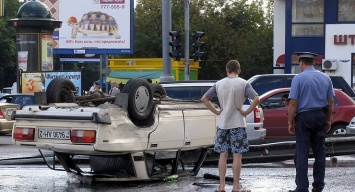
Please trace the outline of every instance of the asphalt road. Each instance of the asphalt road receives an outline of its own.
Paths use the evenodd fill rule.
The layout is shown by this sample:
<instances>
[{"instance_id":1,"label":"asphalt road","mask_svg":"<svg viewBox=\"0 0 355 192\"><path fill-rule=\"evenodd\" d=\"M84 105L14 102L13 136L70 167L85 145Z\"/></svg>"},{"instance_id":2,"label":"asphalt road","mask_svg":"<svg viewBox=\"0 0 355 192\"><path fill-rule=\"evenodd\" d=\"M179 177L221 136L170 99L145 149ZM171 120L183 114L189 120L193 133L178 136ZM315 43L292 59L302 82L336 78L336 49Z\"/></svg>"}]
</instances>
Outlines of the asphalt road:
<instances>
[{"instance_id":1,"label":"asphalt road","mask_svg":"<svg viewBox=\"0 0 355 192\"><path fill-rule=\"evenodd\" d=\"M37 149L25 147L20 147L12 145L10 136L0 136L0 192L24 191L37 192L47 191L64 192L72 191L79 192L123 191L128 192L157 192L176 191L183 192L198 191L202 192L213 191L218 185L218 181L204 178L205 174L217 175L218 171L216 165L204 166L200 171L198 175L194 177L190 176L180 177L176 181L170 182L123 182L119 183L115 182L95 182L90 184L86 183L79 183L73 176L68 176L66 172L52 170L41 164L32 164L32 160L19 159L14 161L4 160L10 158L33 157L39 154ZM294 180L295 172L294 166L292 160L269 163L255 163L243 164L241 184L255 192L281 192L295 188ZM345 156L340 156L335 159L327 158L326 179L326 186L324 191L328 192L336 192L340 191L344 192L353 191L355 188L355 155L349 155ZM310 182L312 182L312 166L313 160L309 159L309 174ZM228 183L226 191L231 191L232 187L231 183ZM229 165L227 176L232 176L231 168Z\"/></svg>"}]
</instances>

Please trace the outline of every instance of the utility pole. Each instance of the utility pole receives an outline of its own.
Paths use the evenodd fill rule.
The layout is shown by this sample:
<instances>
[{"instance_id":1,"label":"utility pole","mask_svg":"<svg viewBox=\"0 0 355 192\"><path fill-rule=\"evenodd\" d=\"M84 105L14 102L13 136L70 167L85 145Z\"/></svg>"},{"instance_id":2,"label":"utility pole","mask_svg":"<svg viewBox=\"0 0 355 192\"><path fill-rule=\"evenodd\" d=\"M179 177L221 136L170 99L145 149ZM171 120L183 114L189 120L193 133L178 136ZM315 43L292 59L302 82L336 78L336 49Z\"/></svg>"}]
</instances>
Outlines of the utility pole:
<instances>
[{"instance_id":1,"label":"utility pole","mask_svg":"<svg viewBox=\"0 0 355 192\"><path fill-rule=\"evenodd\" d=\"M190 32L189 25L189 8L190 0L184 0L184 12L185 30L185 50L184 57L185 75L185 80L189 80L190 73L190 69L189 54L190 56L189 49L189 36Z\"/></svg>"},{"instance_id":2,"label":"utility pole","mask_svg":"<svg viewBox=\"0 0 355 192\"><path fill-rule=\"evenodd\" d=\"M159 80L162 82L169 82L174 81L174 77L172 74L172 68L171 59L169 56L169 52L170 48L169 43L170 40L169 31L171 31L171 0L162 0L162 39L163 59L163 73Z\"/></svg>"}]
</instances>

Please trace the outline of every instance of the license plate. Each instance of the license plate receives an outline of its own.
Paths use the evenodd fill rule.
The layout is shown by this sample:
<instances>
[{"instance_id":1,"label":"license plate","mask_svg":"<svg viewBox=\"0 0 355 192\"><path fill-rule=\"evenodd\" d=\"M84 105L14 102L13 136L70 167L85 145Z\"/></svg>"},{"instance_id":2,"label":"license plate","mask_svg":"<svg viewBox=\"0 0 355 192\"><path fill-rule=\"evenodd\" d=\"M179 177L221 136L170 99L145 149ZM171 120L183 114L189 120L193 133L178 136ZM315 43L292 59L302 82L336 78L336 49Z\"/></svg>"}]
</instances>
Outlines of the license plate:
<instances>
[{"instance_id":1,"label":"license plate","mask_svg":"<svg viewBox=\"0 0 355 192\"><path fill-rule=\"evenodd\" d=\"M70 129L55 129L39 128L38 134L38 138L45 139L60 139L69 140L70 138Z\"/></svg>"}]
</instances>

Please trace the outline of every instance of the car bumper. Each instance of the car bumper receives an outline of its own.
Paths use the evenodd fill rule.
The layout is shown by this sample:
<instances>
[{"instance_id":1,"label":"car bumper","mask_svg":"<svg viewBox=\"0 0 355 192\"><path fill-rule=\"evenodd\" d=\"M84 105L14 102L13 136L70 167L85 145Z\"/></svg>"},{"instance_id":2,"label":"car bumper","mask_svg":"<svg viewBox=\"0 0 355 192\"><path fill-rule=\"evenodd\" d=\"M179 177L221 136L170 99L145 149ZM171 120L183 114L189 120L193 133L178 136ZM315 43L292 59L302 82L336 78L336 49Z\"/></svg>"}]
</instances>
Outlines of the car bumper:
<instances>
[{"instance_id":1,"label":"car bumper","mask_svg":"<svg viewBox=\"0 0 355 192\"><path fill-rule=\"evenodd\" d=\"M260 125L255 125L247 124L247 131L248 141L253 142L263 141L266 135L266 129L262 128L262 124Z\"/></svg>"},{"instance_id":2,"label":"car bumper","mask_svg":"<svg viewBox=\"0 0 355 192\"><path fill-rule=\"evenodd\" d=\"M349 125L346 126L346 130L347 134L355 134L355 117L353 117L349 124Z\"/></svg>"}]
</instances>

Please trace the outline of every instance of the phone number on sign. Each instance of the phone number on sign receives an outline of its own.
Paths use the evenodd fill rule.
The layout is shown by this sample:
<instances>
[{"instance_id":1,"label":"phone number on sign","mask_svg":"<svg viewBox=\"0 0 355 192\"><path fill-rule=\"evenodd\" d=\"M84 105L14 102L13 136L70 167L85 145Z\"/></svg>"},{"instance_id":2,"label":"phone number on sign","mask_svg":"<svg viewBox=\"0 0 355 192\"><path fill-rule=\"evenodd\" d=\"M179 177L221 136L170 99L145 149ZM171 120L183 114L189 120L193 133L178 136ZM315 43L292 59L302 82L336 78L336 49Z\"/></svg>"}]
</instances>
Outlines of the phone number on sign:
<instances>
[{"instance_id":1,"label":"phone number on sign","mask_svg":"<svg viewBox=\"0 0 355 192\"><path fill-rule=\"evenodd\" d=\"M124 9L125 7L125 5L101 5L101 9Z\"/></svg>"}]
</instances>

